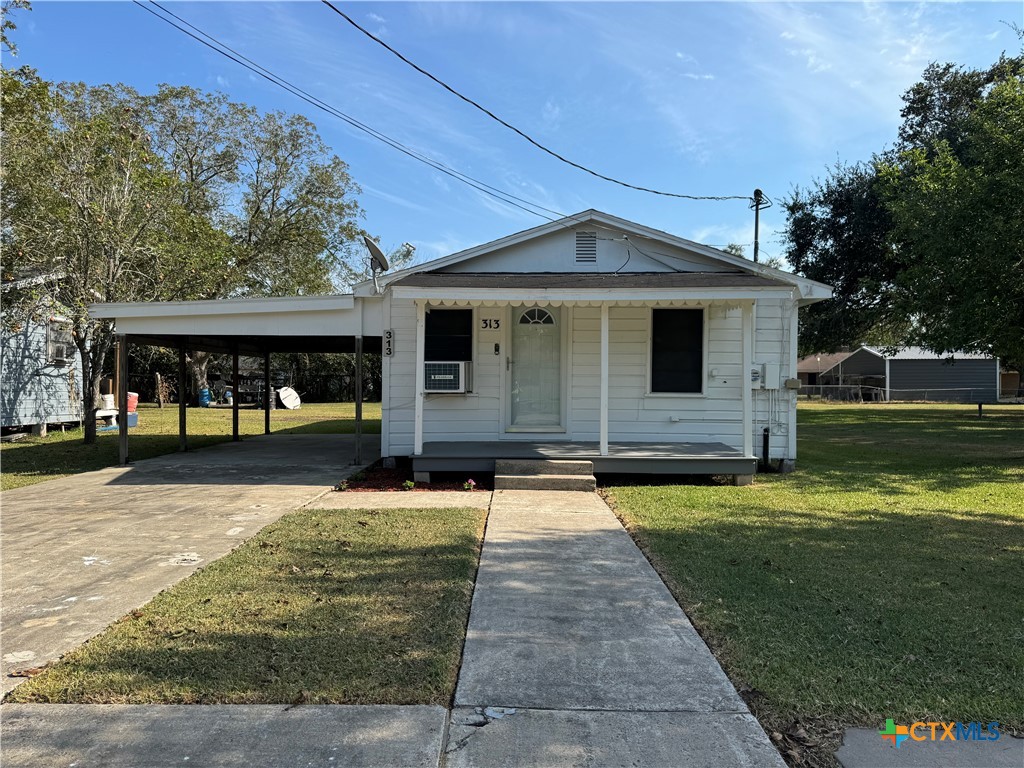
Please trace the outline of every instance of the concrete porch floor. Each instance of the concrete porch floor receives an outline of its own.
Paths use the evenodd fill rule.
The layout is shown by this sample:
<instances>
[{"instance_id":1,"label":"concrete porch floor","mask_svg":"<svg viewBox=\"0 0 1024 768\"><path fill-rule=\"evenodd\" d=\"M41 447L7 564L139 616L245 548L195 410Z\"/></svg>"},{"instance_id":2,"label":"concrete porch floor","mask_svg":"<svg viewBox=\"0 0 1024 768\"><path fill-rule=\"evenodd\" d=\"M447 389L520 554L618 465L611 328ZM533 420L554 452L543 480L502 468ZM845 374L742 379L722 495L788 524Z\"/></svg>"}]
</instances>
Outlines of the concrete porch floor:
<instances>
[{"instance_id":1,"label":"concrete porch floor","mask_svg":"<svg viewBox=\"0 0 1024 768\"><path fill-rule=\"evenodd\" d=\"M494 471L495 459L551 459L592 461L596 473L753 475L756 471L757 459L720 442L695 443L691 442L639 442L621 441L610 443L608 455L602 457L597 441L531 440L508 439L493 441L430 441L424 443L422 454L411 457L415 472L468 471Z\"/></svg>"}]
</instances>

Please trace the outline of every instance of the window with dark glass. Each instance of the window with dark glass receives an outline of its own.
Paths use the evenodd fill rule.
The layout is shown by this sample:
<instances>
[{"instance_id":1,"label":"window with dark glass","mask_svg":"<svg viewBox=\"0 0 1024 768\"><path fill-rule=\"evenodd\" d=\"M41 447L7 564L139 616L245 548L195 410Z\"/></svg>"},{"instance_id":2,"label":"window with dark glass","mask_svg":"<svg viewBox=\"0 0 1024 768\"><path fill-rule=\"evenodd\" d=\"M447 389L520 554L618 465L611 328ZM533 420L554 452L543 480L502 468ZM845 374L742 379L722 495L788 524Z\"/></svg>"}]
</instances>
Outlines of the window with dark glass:
<instances>
[{"instance_id":1,"label":"window with dark glass","mask_svg":"<svg viewBox=\"0 0 1024 768\"><path fill-rule=\"evenodd\" d=\"M47 330L47 354L49 362L63 365L75 359L76 347L73 339L71 323L51 317Z\"/></svg>"},{"instance_id":2,"label":"window with dark glass","mask_svg":"<svg viewBox=\"0 0 1024 768\"><path fill-rule=\"evenodd\" d=\"M473 309L431 309L426 312L424 357L425 361L472 361Z\"/></svg>"},{"instance_id":3,"label":"window with dark glass","mask_svg":"<svg viewBox=\"0 0 1024 768\"><path fill-rule=\"evenodd\" d=\"M657 393L700 393L703 389L703 374L704 314L702 309L656 309L652 309L651 378L651 391Z\"/></svg>"}]
</instances>

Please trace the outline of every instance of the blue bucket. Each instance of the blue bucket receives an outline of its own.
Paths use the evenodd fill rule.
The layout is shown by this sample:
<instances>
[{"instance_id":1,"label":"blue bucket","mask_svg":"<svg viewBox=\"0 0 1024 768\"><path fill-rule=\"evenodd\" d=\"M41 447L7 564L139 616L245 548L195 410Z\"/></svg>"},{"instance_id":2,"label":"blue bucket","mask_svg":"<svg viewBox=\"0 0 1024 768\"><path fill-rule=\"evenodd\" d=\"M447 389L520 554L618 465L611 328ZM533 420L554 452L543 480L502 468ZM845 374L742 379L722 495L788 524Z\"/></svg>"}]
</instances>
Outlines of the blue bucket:
<instances>
[{"instance_id":1,"label":"blue bucket","mask_svg":"<svg viewBox=\"0 0 1024 768\"><path fill-rule=\"evenodd\" d=\"M199 390L198 401L200 407L209 407L211 400L210 390L207 388L202 388Z\"/></svg>"}]
</instances>

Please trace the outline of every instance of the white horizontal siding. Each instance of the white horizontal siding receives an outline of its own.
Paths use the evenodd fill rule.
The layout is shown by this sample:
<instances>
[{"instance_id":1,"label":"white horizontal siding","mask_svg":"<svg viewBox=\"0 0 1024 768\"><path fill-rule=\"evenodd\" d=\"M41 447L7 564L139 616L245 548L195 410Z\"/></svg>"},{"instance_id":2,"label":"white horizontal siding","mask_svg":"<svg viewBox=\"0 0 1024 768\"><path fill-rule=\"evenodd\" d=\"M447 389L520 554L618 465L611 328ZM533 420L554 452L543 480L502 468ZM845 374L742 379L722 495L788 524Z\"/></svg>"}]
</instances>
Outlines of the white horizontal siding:
<instances>
[{"instance_id":1,"label":"white horizontal siding","mask_svg":"<svg viewBox=\"0 0 1024 768\"><path fill-rule=\"evenodd\" d=\"M651 309L644 307L611 307L609 313L609 440L623 441L721 442L741 450L743 445L742 390L748 376L742 369L743 346L741 310L712 304L706 311L708 338L705 392L702 396L647 395ZM472 395L427 395L424 405L424 440L462 440L529 439L522 434L508 435L502 431L504 362L507 350L494 355L494 343L505 344L504 333L479 329L484 316L507 322L503 307L482 307L475 310L476 341ZM566 439L595 441L599 438L600 366L600 308L578 306L561 311L563 322L568 322L568 391ZM413 449L415 378L415 304L410 300L392 300L391 326L395 333L395 352L390 362L388 439L392 455L409 455ZM791 376L789 311L795 311L778 301L758 302L754 362L780 364L780 382ZM786 457L788 422L796 398L782 387L777 392L776 423L772 424L771 453L773 458ZM760 453L761 431L766 424L768 396L762 389L753 396L760 422L753 425L755 451Z\"/></svg>"},{"instance_id":2,"label":"white horizontal siding","mask_svg":"<svg viewBox=\"0 0 1024 768\"><path fill-rule=\"evenodd\" d=\"M43 323L27 322L18 331L4 332L0 354L0 422L4 426L21 426L47 423L79 421L82 417L80 400L77 396L82 387L80 357L77 352L67 366L59 367L48 363L47 336L47 325Z\"/></svg>"}]
</instances>

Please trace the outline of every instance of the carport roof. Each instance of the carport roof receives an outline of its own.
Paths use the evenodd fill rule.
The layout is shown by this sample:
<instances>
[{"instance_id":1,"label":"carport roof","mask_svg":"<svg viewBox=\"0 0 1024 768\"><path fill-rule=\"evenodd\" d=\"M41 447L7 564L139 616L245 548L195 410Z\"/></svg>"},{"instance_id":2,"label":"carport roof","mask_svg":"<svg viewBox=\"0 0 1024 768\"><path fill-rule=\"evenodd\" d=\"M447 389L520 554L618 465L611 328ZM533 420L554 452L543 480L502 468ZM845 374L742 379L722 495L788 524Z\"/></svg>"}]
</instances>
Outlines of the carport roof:
<instances>
[{"instance_id":1,"label":"carport roof","mask_svg":"<svg viewBox=\"0 0 1024 768\"><path fill-rule=\"evenodd\" d=\"M345 294L328 296L254 298L205 301L114 303L92 305L89 312L93 317L113 320L118 334L123 334L133 343L218 352L237 352L244 355L256 355L272 352L355 352L355 338L363 336L365 352L379 352L381 345L381 303L378 297L356 297Z\"/></svg>"}]
</instances>

